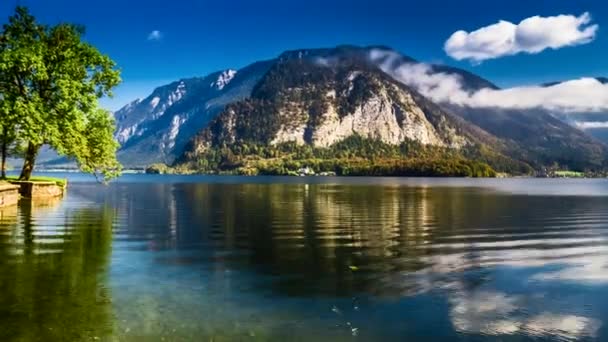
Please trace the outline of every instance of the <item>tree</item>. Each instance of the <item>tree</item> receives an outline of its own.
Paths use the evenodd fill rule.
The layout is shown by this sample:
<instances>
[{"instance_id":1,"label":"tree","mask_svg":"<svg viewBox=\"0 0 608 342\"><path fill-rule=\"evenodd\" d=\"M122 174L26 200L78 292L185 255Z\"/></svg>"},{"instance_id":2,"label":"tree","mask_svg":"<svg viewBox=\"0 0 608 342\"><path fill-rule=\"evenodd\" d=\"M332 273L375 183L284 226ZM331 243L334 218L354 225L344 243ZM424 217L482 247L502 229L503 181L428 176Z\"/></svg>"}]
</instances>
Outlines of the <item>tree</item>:
<instances>
[{"instance_id":1,"label":"tree","mask_svg":"<svg viewBox=\"0 0 608 342\"><path fill-rule=\"evenodd\" d=\"M6 179L7 159L11 145L15 142L16 138L17 125L16 122L17 118L13 114L15 113L9 107L10 101L5 101L3 94L0 94L0 160L0 179Z\"/></svg>"},{"instance_id":2,"label":"tree","mask_svg":"<svg viewBox=\"0 0 608 342\"><path fill-rule=\"evenodd\" d=\"M29 118L23 114L36 110L37 98L32 90L33 78L41 77L42 62L39 42L44 28L36 23L33 17L29 16L24 8L18 7L14 16L9 19L9 23L3 26L3 30L0 34L0 141L2 157L2 178L5 178L6 161L9 147L17 138L17 133L21 122Z\"/></svg>"},{"instance_id":3,"label":"tree","mask_svg":"<svg viewBox=\"0 0 608 342\"><path fill-rule=\"evenodd\" d=\"M114 139L113 134L115 130L115 123L112 114L102 109L96 109L87 117L86 128L87 135L80 135L80 137L84 137L83 148L74 155L79 167L82 171L94 174L98 179L102 175L104 182L116 177L120 174L121 165L116 158L116 152L119 147L119 143Z\"/></svg>"},{"instance_id":4,"label":"tree","mask_svg":"<svg viewBox=\"0 0 608 342\"><path fill-rule=\"evenodd\" d=\"M60 154L76 160L84 172L103 173L106 179L117 175L119 167L115 157L116 145L111 133L115 127L112 119L98 109L98 99L104 96L112 96L111 90L121 81L114 62L91 45L81 40L84 28L70 24L61 24L51 27L38 24L25 7L17 7L16 12L3 28L0 56L1 92L5 94L6 107L16 115L17 138L27 144L24 154L24 163L20 178L27 181L31 176L40 147L46 143Z\"/></svg>"}]
</instances>

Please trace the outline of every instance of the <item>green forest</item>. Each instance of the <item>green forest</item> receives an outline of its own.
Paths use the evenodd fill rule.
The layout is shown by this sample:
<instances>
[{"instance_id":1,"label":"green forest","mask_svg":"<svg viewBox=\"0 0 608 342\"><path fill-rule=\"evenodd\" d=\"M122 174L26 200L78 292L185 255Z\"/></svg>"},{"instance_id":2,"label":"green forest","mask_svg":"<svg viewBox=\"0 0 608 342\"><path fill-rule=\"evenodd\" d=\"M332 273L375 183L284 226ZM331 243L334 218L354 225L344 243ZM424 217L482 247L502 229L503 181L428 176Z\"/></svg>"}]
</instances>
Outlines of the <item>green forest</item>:
<instances>
[{"instance_id":1,"label":"green forest","mask_svg":"<svg viewBox=\"0 0 608 342\"><path fill-rule=\"evenodd\" d=\"M445 148L422 145L413 141L408 141L398 145L392 145L354 135L327 148L314 147L310 145L299 145L295 143L286 143L274 145L239 143L209 149L194 160L179 163L172 169L157 165L150 167L149 172L181 172L216 173L250 175L299 175L302 169L309 169L316 174L329 173L344 176L422 176L493 177L497 176L497 171L486 162L470 160L462 152Z\"/></svg>"}]
</instances>

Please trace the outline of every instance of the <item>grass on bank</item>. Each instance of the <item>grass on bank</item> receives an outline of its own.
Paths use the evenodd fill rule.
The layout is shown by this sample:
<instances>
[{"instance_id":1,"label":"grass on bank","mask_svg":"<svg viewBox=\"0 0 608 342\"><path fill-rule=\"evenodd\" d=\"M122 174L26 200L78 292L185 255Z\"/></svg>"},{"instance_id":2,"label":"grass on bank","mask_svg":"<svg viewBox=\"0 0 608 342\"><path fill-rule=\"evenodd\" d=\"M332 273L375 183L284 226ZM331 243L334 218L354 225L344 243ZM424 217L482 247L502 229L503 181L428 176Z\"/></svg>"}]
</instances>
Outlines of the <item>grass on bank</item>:
<instances>
[{"instance_id":1,"label":"grass on bank","mask_svg":"<svg viewBox=\"0 0 608 342\"><path fill-rule=\"evenodd\" d=\"M34 176L30 178L31 183L32 182L53 182L57 184L57 185L61 187L65 187L67 183L67 179L48 177ZM5 180L8 181L15 181L19 180L19 176L7 176Z\"/></svg>"},{"instance_id":2,"label":"grass on bank","mask_svg":"<svg viewBox=\"0 0 608 342\"><path fill-rule=\"evenodd\" d=\"M559 170L561 171L555 171L554 173L556 177L573 178L581 178L585 177L585 173L581 172L571 171Z\"/></svg>"}]
</instances>

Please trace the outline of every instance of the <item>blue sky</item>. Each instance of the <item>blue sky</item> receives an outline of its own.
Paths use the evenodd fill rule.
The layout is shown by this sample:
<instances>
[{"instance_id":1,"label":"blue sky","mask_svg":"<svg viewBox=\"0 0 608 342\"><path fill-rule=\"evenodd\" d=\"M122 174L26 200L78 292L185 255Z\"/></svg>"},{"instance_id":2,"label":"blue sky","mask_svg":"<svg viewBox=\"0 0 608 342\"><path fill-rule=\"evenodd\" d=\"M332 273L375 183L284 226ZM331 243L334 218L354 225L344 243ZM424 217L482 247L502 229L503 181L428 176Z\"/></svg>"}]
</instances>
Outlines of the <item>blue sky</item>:
<instances>
[{"instance_id":1,"label":"blue sky","mask_svg":"<svg viewBox=\"0 0 608 342\"><path fill-rule=\"evenodd\" d=\"M183 77L201 76L220 69L239 68L257 60L271 58L288 49L335 46L341 44L372 45L386 45L422 61L447 64L467 69L505 87L590 76L608 76L608 31L608 2L579 0L513 1L450 1L428 0L421 1L357 0L256 1L234 0L217 1L179 0L128 1L124 0L3 0L0 4L0 20L5 21L17 4L28 6L34 15L43 23L72 22L82 24L87 28L86 39L115 60L121 66L124 83L117 89L115 99L103 103L112 110L137 97L145 96L155 87ZM592 41L579 45L547 50L533 54L524 53L476 62L451 58L444 50L444 43L457 30L471 31L505 20L518 24L523 19L537 15L545 17L567 14L579 16L586 11L598 28ZM159 39L148 39L152 31L159 31Z\"/></svg>"}]
</instances>

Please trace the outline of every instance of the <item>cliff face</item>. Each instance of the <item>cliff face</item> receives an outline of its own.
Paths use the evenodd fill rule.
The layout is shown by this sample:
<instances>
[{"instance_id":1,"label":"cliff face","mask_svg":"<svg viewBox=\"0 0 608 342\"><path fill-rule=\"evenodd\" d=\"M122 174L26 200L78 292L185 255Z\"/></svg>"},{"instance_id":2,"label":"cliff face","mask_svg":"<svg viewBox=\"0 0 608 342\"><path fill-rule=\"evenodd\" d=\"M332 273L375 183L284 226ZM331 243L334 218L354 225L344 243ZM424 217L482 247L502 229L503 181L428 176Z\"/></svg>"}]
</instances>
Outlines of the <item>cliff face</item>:
<instances>
[{"instance_id":1,"label":"cliff face","mask_svg":"<svg viewBox=\"0 0 608 342\"><path fill-rule=\"evenodd\" d=\"M327 66L314 59L298 59L283 60L273 67L254 89L251 98L228 106L210 125L193 140L187 152L191 158L211 147L240 142L248 142L273 145L290 142L302 145L307 144L317 147L328 147L354 135L394 145L407 141L415 141L425 145L448 147L458 149L472 142L469 136L459 133L457 124L450 115L439 111L425 111L419 104L420 95L391 79L375 68L353 61L348 65Z\"/></svg>"},{"instance_id":2,"label":"cliff face","mask_svg":"<svg viewBox=\"0 0 608 342\"><path fill-rule=\"evenodd\" d=\"M442 146L446 144L441 138L436 129L428 120L409 94L398 89L392 85L388 85L389 89L384 85L380 83L375 84L377 92L371 93L357 105L349 109L339 106L347 99L354 87L356 80L348 81L348 91L338 95L335 89L329 91L326 95L323 112L318 114L320 122L315 125L310 122L312 106L302 106L298 108L279 108L277 115L288 117L293 115L301 120L281 125L271 144L294 141L300 144L308 143L318 147L328 147L352 135L357 135L391 144L399 144L406 139L418 141L423 144ZM359 75L355 77L369 77L369 75Z\"/></svg>"}]
</instances>

